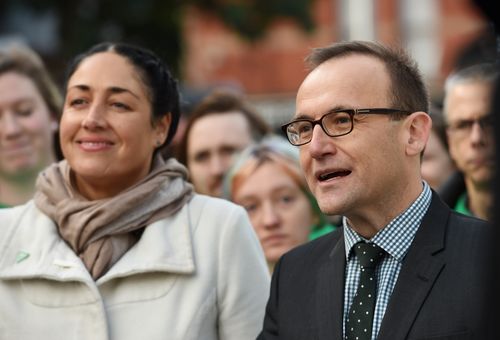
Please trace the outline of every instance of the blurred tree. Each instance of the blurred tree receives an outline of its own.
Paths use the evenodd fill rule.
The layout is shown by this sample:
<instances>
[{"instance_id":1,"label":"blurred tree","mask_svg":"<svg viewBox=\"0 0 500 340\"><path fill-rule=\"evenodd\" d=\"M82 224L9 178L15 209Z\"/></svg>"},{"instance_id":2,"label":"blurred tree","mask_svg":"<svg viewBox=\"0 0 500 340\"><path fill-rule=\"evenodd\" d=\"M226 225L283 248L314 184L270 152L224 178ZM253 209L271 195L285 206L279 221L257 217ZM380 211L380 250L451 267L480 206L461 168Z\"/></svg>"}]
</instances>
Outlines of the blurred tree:
<instances>
[{"instance_id":1,"label":"blurred tree","mask_svg":"<svg viewBox=\"0 0 500 340\"><path fill-rule=\"evenodd\" d=\"M285 18L289 18L295 21L306 31L310 31L314 28L314 24L311 13L312 4L314 0L186 0L187 3L191 3L203 9L211 12L215 14L225 23L237 32L244 38L252 40L260 38L274 20L280 17Z\"/></svg>"},{"instance_id":2,"label":"blurred tree","mask_svg":"<svg viewBox=\"0 0 500 340\"><path fill-rule=\"evenodd\" d=\"M280 17L292 18L308 31L314 27L310 12L312 0L152 0L2 0L0 4L0 35L20 36L41 53L57 80L63 79L63 69L59 65L66 65L70 58L98 42L105 41L124 41L143 45L155 51L172 67L174 73L178 74L180 61L182 57L181 25L185 6L193 5L214 13L225 23L245 38L252 40L260 38L273 20Z\"/></svg>"},{"instance_id":3,"label":"blurred tree","mask_svg":"<svg viewBox=\"0 0 500 340\"><path fill-rule=\"evenodd\" d=\"M26 25L31 25L31 29L37 31L37 26L32 21L37 17L49 12L54 19L57 29L54 37L51 37L57 46L57 53L42 53L49 64L65 65L70 58L101 41L124 41L143 45L155 51L172 67L175 74L178 70L178 64L181 54L181 21L182 7L179 0L75 0L71 1L61 0L7 0L0 8L0 34L16 36L20 36L36 49L40 51L44 46L37 46L36 32L30 32ZM54 68L55 77L62 79L62 70Z\"/></svg>"}]
</instances>

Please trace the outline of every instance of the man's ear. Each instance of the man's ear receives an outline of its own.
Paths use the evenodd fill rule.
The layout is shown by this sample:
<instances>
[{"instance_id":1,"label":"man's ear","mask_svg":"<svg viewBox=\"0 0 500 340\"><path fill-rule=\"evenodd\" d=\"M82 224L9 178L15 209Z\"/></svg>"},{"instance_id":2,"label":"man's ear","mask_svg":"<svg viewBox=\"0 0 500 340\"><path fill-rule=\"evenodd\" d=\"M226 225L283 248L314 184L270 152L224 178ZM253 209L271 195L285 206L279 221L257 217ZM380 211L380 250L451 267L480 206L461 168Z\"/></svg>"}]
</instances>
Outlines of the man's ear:
<instances>
[{"instance_id":1,"label":"man's ear","mask_svg":"<svg viewBox=\"0 0 500 340\"><path fill-rule=\"evenodd\" d=\"M159 119L155 124L155 138L156 138L155 142L156 146L158 146L162 145L165 141L167 137L170 126L171 125L172 117L171 113L168 113Z\"/></svg>"},{"instance_id":2,"label":"man's ear","mask_svg":"<svg viewBox=\"0 0 500 340\"><path fill-rule=\"evenodd\" d=\"M420 111L413 113L406 118L405 129L406 127L406 138L405 151L408 156L419 155L423 152L428 140L432 126L432 119L427 113Z\"/></svg>"}]
</instances>

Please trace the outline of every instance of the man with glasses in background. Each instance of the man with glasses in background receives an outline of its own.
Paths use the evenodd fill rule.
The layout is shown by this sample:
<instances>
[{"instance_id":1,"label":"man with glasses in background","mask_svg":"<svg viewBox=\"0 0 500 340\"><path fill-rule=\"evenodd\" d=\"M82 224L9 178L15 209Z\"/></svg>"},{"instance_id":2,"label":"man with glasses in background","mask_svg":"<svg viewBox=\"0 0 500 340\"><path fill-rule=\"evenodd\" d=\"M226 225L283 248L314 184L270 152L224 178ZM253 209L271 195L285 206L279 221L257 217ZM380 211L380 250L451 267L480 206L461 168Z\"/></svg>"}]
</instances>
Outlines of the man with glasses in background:
<instances>
[{"instance_id":1,"label":"man with glasses in background","mask_svg":"<svg viewBox=\"0 0 500 340\"><path fill-rule=\"evenodd\" d=\"M450 75L445 84L444 111L447 127L447 134L450 154L460 172L459 176L453 176L439 191L441 196L449 206L459 212L481 218L486 220L490 220L493 201L492 181L495 169L494 162L495 155L494 151L493 118L490 114L492 98L495 82L498 78L498 69L496 65L489 63L483 63L466 67Z\"/></svg>"},{"instance_id":2,"label":"man with glasses in background","mask_svg":"<svg viewBox=\"0 0 500 340\"><path fill-rule=\"evenodd\" d=\"M486 339L484 320L485 305L489 287L488 267L490 229L486 222L454 212L446 206L421 178L420 169L421 156L429 135L432 123L428 113L428 94L415 62L402 50L388 48L378 43L355 41L338 43L314 50L307 60L312 68L297 92L295 117L283 129L291 143L299 147L301 163L309 186L324 213L344 215L343 228L297 248L282 256L275 268L263 329L258 339L372 339Z\"/></svg>"}]
</instances>

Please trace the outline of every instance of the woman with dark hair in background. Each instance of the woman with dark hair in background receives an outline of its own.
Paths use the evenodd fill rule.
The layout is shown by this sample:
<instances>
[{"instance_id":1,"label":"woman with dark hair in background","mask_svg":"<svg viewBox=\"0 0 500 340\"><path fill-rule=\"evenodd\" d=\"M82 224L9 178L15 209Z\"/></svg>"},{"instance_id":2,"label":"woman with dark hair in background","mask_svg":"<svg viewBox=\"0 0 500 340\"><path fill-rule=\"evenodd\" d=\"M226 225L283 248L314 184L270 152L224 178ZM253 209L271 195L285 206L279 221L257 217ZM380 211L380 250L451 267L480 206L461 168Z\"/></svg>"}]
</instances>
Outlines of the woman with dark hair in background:
<instances>
[{"instance_id":1,"label":"woman with dark hair in background","mask_svg":"<svg viewBox=\"0 0 500 340\"><path fill-rule=\"evenodd\" d=\"M227 201L196 195L187 181L187 170L174 159L164 161L157 151L174 136L180 113L177 83L161 60L150 51L131 45L104 43L77 57L69 68L60 132L61 145L65 160L51 166L39 176L34 200L15 208L1 210L0 249L0 339L117 339L121 340L134 339L254 339L262 324L265 303L268 293L269 275L261 248L243 209Z\"/></svg>"},{"instance_id":2,"label":"woman with dark hair in background","mask_svg":"<svg viewBox=\"0 0 500 340\"><path fill-rule=\"evenodd\" d=\"M52 80L38 55L28 47L17 43L0 46L0 208L17 205L27 202L34 195L36 179L40 171L59 158L59 147L57 143L57 128L62 103L62 99L58 89Z\"/></svg>"}]
</instances>

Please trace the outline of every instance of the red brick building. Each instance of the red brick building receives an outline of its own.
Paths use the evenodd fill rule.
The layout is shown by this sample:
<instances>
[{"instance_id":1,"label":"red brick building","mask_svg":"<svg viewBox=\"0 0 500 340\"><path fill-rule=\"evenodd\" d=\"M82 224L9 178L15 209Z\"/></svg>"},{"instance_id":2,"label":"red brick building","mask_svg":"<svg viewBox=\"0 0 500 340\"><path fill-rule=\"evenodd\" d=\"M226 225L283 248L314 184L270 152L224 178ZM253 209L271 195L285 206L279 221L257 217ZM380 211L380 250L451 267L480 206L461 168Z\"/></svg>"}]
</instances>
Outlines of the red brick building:
<instances>
[{"instance_id":1,"label":"red brick building","mask_svg":"<svg viewBox=\"0 0 500 340\"><path fill-rule=\"evenodd\" d=\"M249 96L271 122L278 124L293 106L294 94L306 73L303 60L312 47L323 46L335 41L357 39L381 41L387 43L398 43L408 48L417 60L427 80L435 99L439 101L443 79L452 70L455 59L464 47L482 32L486 24L478 9L468 0L315 0L312 11L316 27L313 32L307 33L291 20L280 19L273 23L263 38L253 42L244 39L215 16L195 8L189 8L185 13L183 33L185 46L185 56L183 60L183 81L189 88L202 89L224 84L238 87Z\"/></svg>"}]
</instances>

